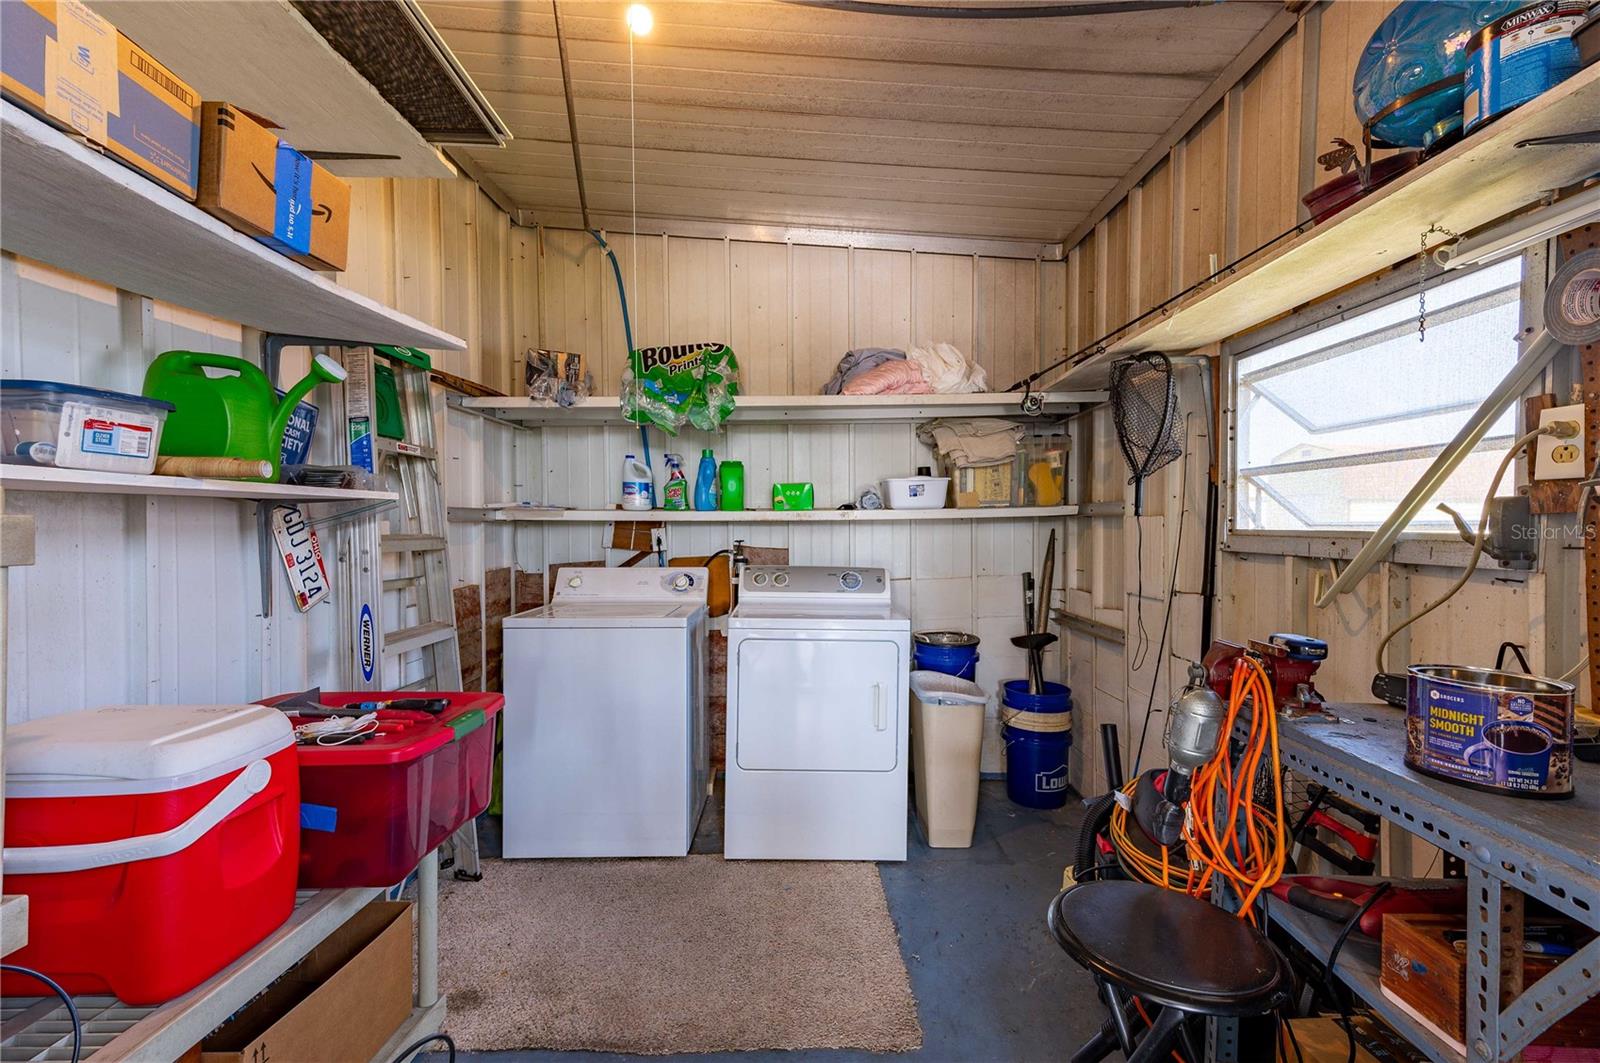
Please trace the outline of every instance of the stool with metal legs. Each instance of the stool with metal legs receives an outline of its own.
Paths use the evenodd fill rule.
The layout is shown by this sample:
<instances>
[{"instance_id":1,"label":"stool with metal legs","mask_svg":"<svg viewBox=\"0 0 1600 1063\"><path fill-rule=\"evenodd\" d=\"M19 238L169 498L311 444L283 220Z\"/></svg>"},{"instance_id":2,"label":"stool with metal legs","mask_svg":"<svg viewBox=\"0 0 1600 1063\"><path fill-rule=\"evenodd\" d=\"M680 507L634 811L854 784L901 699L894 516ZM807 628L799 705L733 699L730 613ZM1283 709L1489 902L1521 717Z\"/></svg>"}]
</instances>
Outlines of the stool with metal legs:
<instances>
[{"instance_id":1,"label":"stool with metal legs","mask_svg":"<svg viewBox=\"0 0 1600 1063\"><path fill-rule=\"evenodd\" d=\"M1271 1014L1289 1000L1291 979L1284 959L1259 931L1231 914L1200 899L1147 884L1124 881L1099 881L1080 884L1060 893L1049 906L1048 925L1059 944L1075 961L1092 973L1110 1016L1099 1032L1071 1057L1072 1063L1095 1063L1119 1048L1129 1063L1163 1060L1176 1048L1192 1063L1202 1058L1185 1025L1190 1016L1243 1017ZM1145 1020L1138 1008L1160 1008ZM1150 1029L1138 1035L1146 1020Z\"/></svg>"}]
</instances>

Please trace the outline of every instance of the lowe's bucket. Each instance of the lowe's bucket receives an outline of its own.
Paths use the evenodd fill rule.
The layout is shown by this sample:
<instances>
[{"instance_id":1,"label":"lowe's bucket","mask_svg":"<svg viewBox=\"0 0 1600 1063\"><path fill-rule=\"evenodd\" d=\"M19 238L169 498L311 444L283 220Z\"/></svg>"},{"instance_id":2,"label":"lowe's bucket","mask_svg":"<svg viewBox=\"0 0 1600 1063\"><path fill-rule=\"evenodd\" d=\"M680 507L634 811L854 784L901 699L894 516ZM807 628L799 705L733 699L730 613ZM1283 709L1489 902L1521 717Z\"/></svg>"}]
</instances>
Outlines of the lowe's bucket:
<instances>
[{"instance_id":1,"label":"lowe's bucket","mask_svg":"<svg viewBox=\"0 0 1600 1063\"><path fill-rule=\"evenodd\" d=\"M1050 809L1064 807L1067 795L1067 757L1072 743L1070 689L1062 683L1046 682L1043 694L1030 694L1027 679L1008 680L1003 685L1001 717L1006 756L1008 797L1015 803L1031 808Z\"/></svg>"},{"instance_id":2,"label":"lowe's bucket","mask_svg":"<svg viewBox=\"0 0 1600 1063\"><path fill-rule=\"evenodd\" d=\"M979 640L976 636L962 632L946 631L917 632L914 636L914 669L938 672L973 681L979 657L978 650Z\"/></svg>"}]
</instances>

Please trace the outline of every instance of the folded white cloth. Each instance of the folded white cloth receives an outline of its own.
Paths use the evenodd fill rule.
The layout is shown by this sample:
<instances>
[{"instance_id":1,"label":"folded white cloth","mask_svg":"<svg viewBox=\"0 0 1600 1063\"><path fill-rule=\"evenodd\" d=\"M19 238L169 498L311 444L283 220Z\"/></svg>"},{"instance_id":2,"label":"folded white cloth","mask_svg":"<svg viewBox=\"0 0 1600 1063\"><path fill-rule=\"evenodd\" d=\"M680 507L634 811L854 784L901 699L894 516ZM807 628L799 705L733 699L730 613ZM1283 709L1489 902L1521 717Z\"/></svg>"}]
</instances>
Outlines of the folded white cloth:
<instances>
[{"instance_id":1,"label":"folded white cloth","mask_svg":"<svg viewBox=\"0 0 1600 1063\"><path fill-rule=\"evenodd\" d=\"M912 347L907 353L907 358L920 366L929 385L934 393L960 393L983 392L986 387L986 374L983 367L968 359L951 344L940 342L930 347Z\"/></svg>"},{"instance_id":2,"label":"folded white cloth","mask_svg":"<svg viewBox=\"0 0 1600 1063\"><path fill-rule=\"evenodd\" d=\"M976 465L1012 459L1025 430L1024 426L998 417L972 419L940 419L924 423L917 431L920 439L934 448L947 463L955 465Z\"/></svg>"}]
</instances>

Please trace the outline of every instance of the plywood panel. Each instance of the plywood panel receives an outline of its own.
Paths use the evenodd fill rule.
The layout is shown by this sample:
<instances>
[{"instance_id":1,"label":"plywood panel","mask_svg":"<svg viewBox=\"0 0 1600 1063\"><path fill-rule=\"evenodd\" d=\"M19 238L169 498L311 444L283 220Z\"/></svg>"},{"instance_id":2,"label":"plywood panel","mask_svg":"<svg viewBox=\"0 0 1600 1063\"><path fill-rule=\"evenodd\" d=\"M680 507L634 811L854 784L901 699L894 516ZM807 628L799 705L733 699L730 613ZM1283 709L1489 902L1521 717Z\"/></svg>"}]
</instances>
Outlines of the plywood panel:
<instances>
[{"instance_id":1,"label":"plywood panel","mask_svg":"<svg viewBox=\"0 0 1600 1063\"><path fill-rule=\"evenodd\" d=\"M467 350L458 352L443 352L435 357L435 363L445 370L482 381L481 321L479 315L480 282L478 272L477 185L466 177L438 181L439 219L439 237L437 265L441 324L446 330L467 340Z\"/></svg>"},{"instance_id":2,"label":"plywood panel","mask_svg":"<svg viewBox=\"0 0 1600 1063\"><path fill-rule=\"evenodd\" d=\"M749 394L788 394L792 387L791 324L788 247L780 244L738 241L731 243L729 253L731 330L729 338L741 367L741 389Z\"/></svg>"},{"instance_id":3,"label":"plywood panel","mask_svg":"<svg viewBox=\"0 0 1600 1063\"><path fill-rule=\"evenodd\" d=\"M914 317L911 341L918 346L946 342L969 354L974 350L974 294L973 277L975 260L971 255L917 254L913 271L913 293Z\"/></svg>"},{"instance_id":4,"label":"plywood panel","mask_svg":"<svg viewBox=\"0 0 1600 1063\"><path fill-rule=\"evenodd\" d=\"M1099 240L1097 232L1090 232L1074 251L1077 257L1077 289L1073 296L1074 318L1077 330L1074 346L1079 349L1087 346L1103 334L1097 330L1096 294L1099 253Z\"/></svg>"},{"instance_id":5,"label":"plywood panel","mask_svg":"<svg viewBox=\"0 0 1600 1063\"><path fill-rule=\"evenodd\" d=\"M394 307L436 326L442 325L440 301L440 273L442 257L438 182L430 179L397 179L391 183L394 215L393 265L395 281Z\"/></svg>"},{"instance_id":6,"label":"plywood panel","mask_svg":"<svg viewBox=\"0 0 1600 1063\"><path fill-rule=\"evenodd\" d=\"M721 240L671 237L667 243L668 303L668 339L670 343L729 342L728 278L729 268L727 243Z\"/></svg>"},{"instance_id":7,"label":"plywood panel","mask_svg":"<svg viewBox=\"0 0 1600 1063\"><path fill-rule=\"evenodd\" d=\"M1173 174L1170 161L1163 161L1156 166L1142 184L1139 234L1139 313L1143 312L1163 302L1173 294L1172 275L1173 234L1172 227Z\"/></svg>"},{"instance_id":8,"label":"plywood panel","mask_svg":"<svg viewBox=\"0 0 1600 1063\"><path fill-rule=\"evenodd\" d=\"M1128 264L1132 249L1131 212L1129 200L1124 200L1109 215L1106 228L1107 240L1105 251L1107 257L1106 286L1106 312L1105 331L1109 331L1125 323L1133 317L1133 294L1130 289Z\"/></svg>"},{"instance_id":9,"label":"plywood panel","mask_svg":"<svg viewBox=\"0 0 1600 1063\"><path fill-rule=\"evenodd\" d=\"M849 345L850 328L849 315L850 286L848 251L842 248L795 245L793 249L793 320L794 392L798 394L818 394Z\"/></svg>"},{"instance_id":10,"label":"plywood panel","mask_svg":"<svg viewBox=\"0 0 1600 1063\"><path fill-rule=\"evenodd\" d=\"M1036 366L1036 370L1055 363L1069 353L1067 341L1068 293L1068 265L1063 261L1039 262L1041 335L1043 340Z\"/></svg>"},{"instance_id":11,"label":"plywood panel","mask_svg":"<svg viewBox=\"0 0 1600 1063\"><path fill-rule=\"evenodd\" d=\"M1034 261L984 258L978 261L979 314L976 359L987 372L989 390L1003 390L1031 371L1037 363L1039 338L1038 273Z\"/></svg>"},{"instance_id":12,"label":"plywood panel","mask_svg":"<svg viewBox=\"0 0 1600 1063\"><path fill-rule=\"evenodd\" d=\"M346 270L339 275L340 282L379 302L393 305L395 268L393 241L394 237L392 183L383 177L351 180L350 231Z\"/></svg>"},{"instance_id":13,"label":"plywood panel","mask_svg":"<svg viewBox=\"0 0 1600 1063\"><path fill-rule=\"evenodd\" d=\"M590 235L572 230L540 230L540 347L583 353L589 358L596 394L617 394L621 365L606 345L606 285L611 283L610 268Z\"/></svg>"},{"instance_id":14,"label":"plywood panel","mask_svg":"<svg viewBox=\"0 0 1600 1063\"><path fill-rule=\"evenodd\" d=\"M911 344L911 253L903 251L856 249L851 252L852 284L852 348L877 347L904 349Z\"/></svg>"},{"instance_id":15,"label":"plywood panel","mask_svg":"<svg viewBox=\"0 0 1600 1063\"><path fill-rule=\"evenodd\" d=\"M1220 104L1196 128L1183 142L1183 205L1181 283L1185 288L1208 276L1227 261L1225 254L1225 215L1227 199L1226 122Z\"/></svg>"},{"instance_id":16,"label":"plywood panel","mask_svg":"<svg viewBox=\"0 0 1600 1063\"><path fill-rule=\"evenodd\" d=\"M480 191L476 191L475 213L477 230L478 330L480 352L478 381L502 391L511 392L513 353L511 295L511 254L509 217Z\"/></svg>"},{"instance_id":17,"label":"plywood panel","mask_svg":"<svg viewBox=\"0 0 1600 1063\"><path fill-rule=\"evenodd\" d=\"M1297 224L1299 201L1301 75L1303 68L1302 39L1298 32L1283 40L1245 80L1240 97L1242 106L1240 150L1238 244L1240 255L1260 246Z\"/></svg>"}]
</instances>

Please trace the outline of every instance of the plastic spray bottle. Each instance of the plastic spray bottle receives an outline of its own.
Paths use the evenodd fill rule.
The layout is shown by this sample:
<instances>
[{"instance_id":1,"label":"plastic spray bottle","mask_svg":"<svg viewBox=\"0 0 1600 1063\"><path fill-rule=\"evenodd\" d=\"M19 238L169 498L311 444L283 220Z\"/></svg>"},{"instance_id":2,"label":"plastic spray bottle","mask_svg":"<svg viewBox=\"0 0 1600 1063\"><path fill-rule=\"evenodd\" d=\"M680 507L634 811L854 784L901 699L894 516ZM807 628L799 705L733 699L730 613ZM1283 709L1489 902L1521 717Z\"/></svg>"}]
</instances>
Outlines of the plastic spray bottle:
<instances>
[{"instance_id":1,"label":"plastic spray bottle","mask_svg":"<svg viewBox=\"0 0 1600 1063\"><path fill-rule=\"evenodd\" d=\"M662 509L667 510L683 511L688 509L688 501L689 485L683 470L682 455L669 453L664 456L669 476L662 490Z\"/></svg>"},{"instance_id":2,"label":"plastic spray bottle","mask_svg":"<svg viewBox=\"0 0 1600 1063\"><path fill-rule=\"evenodd\" d=\"M654 508L654 483L650 468L638 460L634 454L626 454L623 462L621 506L626 510L649 510Z\"/></svg>"},{"instance_id":3,"label":"plastic spray bottle","mask_svg":"<svg viewBox=\"0 0 1600 1063\"><path fill-rule=\"evenodd\" d=\"M697 472L694 491L694 509L704 511L712 511L718 508L717 484L718 470L712 448L705 448L702 453Z\"/></svg>"}]
</instances>

